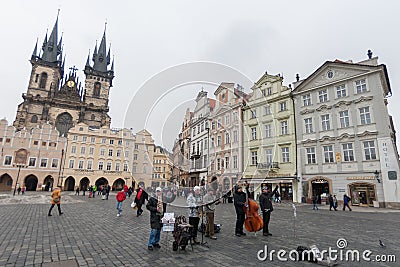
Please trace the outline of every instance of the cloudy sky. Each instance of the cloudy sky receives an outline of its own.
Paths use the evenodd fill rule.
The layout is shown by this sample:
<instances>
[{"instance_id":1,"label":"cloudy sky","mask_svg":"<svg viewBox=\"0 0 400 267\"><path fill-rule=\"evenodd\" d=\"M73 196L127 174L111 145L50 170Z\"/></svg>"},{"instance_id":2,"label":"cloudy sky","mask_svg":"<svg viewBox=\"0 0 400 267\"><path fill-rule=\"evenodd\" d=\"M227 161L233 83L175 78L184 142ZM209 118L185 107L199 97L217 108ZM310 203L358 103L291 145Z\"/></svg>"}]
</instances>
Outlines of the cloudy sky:
<instances>
[{"instance_id":1,"label":"cloudy sky","mask_svg":"<svg viewBox=\"0 0 400 267\"><path fill-rule=\"evenodd\" d=\"M393 93L389 103L389 110L394 117L397 130L400 126L400 112L398 87L400 82L400 44L397 29L400 24L400 4L396 1L339 0L335 1L230 1L81 1L69 0L27 1L16 0L3 3L0 12L1 84L0 117L6 117L11 123L15 118L17 105L22 102L21 94L26 92L31 66L29 62L37 37L41 46L47 29L52 30L59 8L59 33L63 32L64 53L66 57L66 68L76 65L79 70L80 81L84 79L83 70L89 50L93 51L96 41L100 41L107 21L107 42L115 58L115 78L110 97L110 114L112 118L112 127L131 127L136 131L145 126L152 132L157 144L170 148L181 124L186 107L193 107L196 94L203 87L212 96L218 82L238 80L246 89L266 71L271 74L284 74L284 85L294 82L296 73L305 78L326 61L334 59L359 61L367 58L367 50L371 49L380 62L387 65ZM137 106L143 101L147 101L152 110L133 114L128 107ZM198 78L193 72L200 73Z\"/></svg>"}]
</instances>

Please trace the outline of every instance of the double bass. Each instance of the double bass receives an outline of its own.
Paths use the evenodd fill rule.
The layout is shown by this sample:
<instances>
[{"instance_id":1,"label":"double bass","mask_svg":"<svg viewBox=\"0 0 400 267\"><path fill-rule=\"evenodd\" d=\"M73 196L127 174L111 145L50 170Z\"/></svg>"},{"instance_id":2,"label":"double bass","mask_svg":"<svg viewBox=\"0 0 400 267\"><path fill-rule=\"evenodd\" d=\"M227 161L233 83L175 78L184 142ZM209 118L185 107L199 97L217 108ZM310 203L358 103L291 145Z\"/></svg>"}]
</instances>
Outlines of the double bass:
<instances>
[{"instance_id":1,"label":"double bass","mask_svg":"<svg viewBox=\"0 0 400 267\"><path fill-rule=\"evenodd\" d=\"M247 231L250 232L256 232L262 230L264 225L263 220L259 214L258 213L259 206L256 201L250 198L249 197L248 185L246 183L246 202L244 208L245 214L246 216L244 224Z\"/></svg>"}]
</instances>

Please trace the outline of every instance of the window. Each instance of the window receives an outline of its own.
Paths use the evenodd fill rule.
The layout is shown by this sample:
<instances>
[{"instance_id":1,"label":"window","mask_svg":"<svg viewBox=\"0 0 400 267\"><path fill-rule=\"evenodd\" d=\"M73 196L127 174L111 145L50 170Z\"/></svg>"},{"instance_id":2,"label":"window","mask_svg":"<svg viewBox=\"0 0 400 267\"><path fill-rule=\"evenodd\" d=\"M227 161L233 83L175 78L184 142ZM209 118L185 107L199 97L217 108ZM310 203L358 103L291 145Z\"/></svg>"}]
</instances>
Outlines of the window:
<instances>
[{"instance_id":1,"label":"window","mask_svg":"<svg viewBox=\"0 0 400 267\"><path fill-rule=\"evenodd\" d=\"M106 170L109 171L110 171L112 167L112 163L111 162L107 162L106 166Z\"/></svg>"},{"instance_id":2,"label":"window","mask_svg":"<svg viewBox=\"0 0 400 267\"><path fill-rule=\"evenodd\" d=\"M137 160L138 158L138 154L134 154L134 160Z\"/></svg>"},{"instance_id":3,"label":"window","mask_svg":"<svg viewBox=\"0 0 400 267\"><path fill-rule=\"evenodd\" d=\"M69 161L69 169L73 169L74 167L74 161L75 160L71 159Z\"/></svg>"},{"instance_id":4,"label":"window","mask_svg":"<svg viewBox=\"0 0 400 267\"><path fill-rule=\"evenodd\" d=\"M272 157L273 157L272 153L272 149L265 149L266 161L266 163L272 163Z\"/></svg>"},{"instance_id":5,"label":"window","mask_svg":"<svg viewBox=\"0 0 400 267\"><path fill-rule=\"evenodd\" d=\"M134 165L132 167L132 172L135 173L137 172L137 167L138 166Z\"/></svg>"},{"instance_id":6,"label":"window","mask_svg":"<svg viewBox=\"0 0 400 267\"><path fill-rule=\"evenodd\" d=\"M76 146L72 146L71 149L71 153L74 154L76 153Z\"/></svg>"},{"instance_id":7,"label":"window","mask_svg":"<svg viewBox=\"0 0 400 267\"><path fill-rule=\"evenodd\" d=\"M229 114L225 116L225 124L228 125L230 124L230 115Z\"/></svg>"},{"instance_id":8,"label":"window","mask_svg":"<svg viewBox=\"0 0 400 267\"><path fill-rule=\"evenodd\" d=\"M33 167L37 166L36 165L36 158L31 157L30 159L29 157L29 162L28 166Z\"/></svg>"},{"instance_id":9,"label":"window","mask_svg":"<svg viewBox=\"0 0 400 267\"><path fill-rule=\"evenodd\" d=\"M251 132L252 140L256 140L257 138L257 131L256 127L252 127L254 128L251 128Z\"/></svg>"},{"instance_id":10,"label":"window","mask_svg":"<svg viewBox=\"0 0 400 267\"><path fill-rule=\"evenodd\" d=\"M355 161L354 160L353 143L346 143L346 144L342 144L344 159L345 162Z\"/></svg>"},{"instance_id":11,"label":"window","mask_svg":"<svg viewBox=\"0 0 400 267\"><path fill-rule=\"evenodd\" d=\"M281 147L282 157L282 162L285 163L290 161L289 148L290 147L283 147L282 149Z\"/></svg>"},{"instance_id":12,"label":"window","mask_svg":"<svg viewBox=\"0 0 400 267\"><path fill-rule=\"evenodd\" d=\"M252 119L257 117L256 110L250 110L250 118Z\"/></svg>"},{"instance_id":13,"label":"window","mask_svg":"<svg viewBox=\"0 0 400 267\"><path fill-rule=\"evenodd\" d=\"M364 108L359 108L360 115L360 119L361 125L371 124L371 118L370 114L369 107L362 107Z\"/></svg>"},{"instance_id":14,"label":"window","mask_svg":"<svg viewBox=\"0 0 400 267\"><path fill-rule=\"evenodd\" d=\"M366 80L364 79L360 80L359 80L355 82L356 86L356 90L357 94L362 93L367 91Z\"/></svg>"},{"instance_id":15,"label":"window","mask_svg":"<svg viewBox=\"0 0 400 267\"><path fill-rule=\"evenodd\" d=\"M336 87L337 98L341 98L346 96L347 94L345 85L341 85Z\"/></svg>"},{"instance_id":16,"label":"window","mask_svg":"<svg viewBox=\"0 0 400 267\"><path fill-rule=\"evenodd\" d=\"M108 152L108 156L113 156L113 149L109 149Z\"/></svg>"},{"instance_id":17,"label":"window","mask_svg":"<svg viewBox=\"0 0 400 267\"><path fill-rule=\"evenodd\" d=\"M83 155L86 153L86 147L81 147L81 149L80 154Z\"/></svg>"},{"instance_id":18,"label":"window","mask_svg":"<svg viewBox=\"0 0 400 267\"><path fill-rule=\"evenodd\" d=\"M120 169L120 163L117 162L115 165L115 171L119 171Z\"/></svg>"},{"instance_id":19,"label":"window","mask_svg":"<svg viewBox=\"0 0 400 267\"><path fill-rule=\"evenodd\" d=\"M221 144L221 136L217 136L217 146L220 146Z\"/></svg>"},{"instance_id":20,"label":"window","mask_svg":"<svg viewBox=\"0 0 400 267\"><path fill-rule=\"evenodd\" d=\"M272 136L271 129L271 124L267 124L266 126L265 124L265 136L266 138L270 138Z\"/></svg>"},{"instance_id":21,"label":"window","mask_svg":"<svg viewBox=\"0 0 400 267\"><path fill-rule=\"evenodd\" d=\"M272 93L272 88L270 87L268 88L267 89L267 95L271 95Z\"/></svg>"},{"instance_id":22,"label":"window","mask_svg":"<svg viewBox=\"0 0 400 267\"><path fill-rule=\"evenodd\" d=\"M93 161L89 160L87 162L87 169L90 170L92 169L92 162Z\"/></svg>"},{"instance_id":23,"label":"window","mask_svg":"<svg viewBox=\"0 0 400 267\"><path fill-rule=\"evenodd\" d=\"M105 156L105 148L101 148L100 150L100 154L101 156Z\"/></svg>"},{"instance_id":24,"label":"window","mask_svg":"<svg viewBox=\"0 0 400 267\"><path fill-rule=\"evenodd\" d=\"M287 110L286 101L282 102L280 104L280 111L284 111Z\"/></svg>"},{"instance_id":25,"label":"window","mask_svg":"<svg viewBox=\"0 0 400 267\"><path fill-rule=\"evenodd\" d=\"M35 83L37 83L40 75L38 74L36 74L35 77Z\"/></svg>"},{"instance_id":26,"label":"window","mask_svg":"<svg viewBox=\"0 0 400 267\"><path fill-rule=\"evenodd\" d=\"M253 165L257 165L257 151L251 151L251 164Z\"/></svg>"},{"instance_id":27,"label":"window","mask_svg":"<svg viewBox=\"0 0 400 267\"><path fill-rule=\"evenodd\" d=\"M118 140L118 145L122 145L122 140Z\"/></svg>"},{"instance_id":28,"label":"window","mask_svg":"<svg viewBox=\"0 0 400 267\"><path fill-rule=\"evenodd\" d=\"M270 105L266 105L265 108L265 115L270 115L271 113L271 106Z\"/></svg>"},{"instance_id":29,"label":"window","mask_svg":"<svg viewBox=\"0 0 400 267\"><path fill-rule=\"evenodd\" d=\"M104 166L104 163L103 162L99 162L98 164L98 168L99 170L103 170Z\"/></svg>"},{"instance_id":30,"label":"window","mask_svg":"<svg viewBox=\"0 0 400 267\"><path fill-rule=\"evenodd\" d=\"M339 112L339 114L340 124L341 128L345 128L350 126L349 119L349 115L348 110L344 111Z\"/></svg>"},{"instance_id":31,"label":"window","mask_svg":"<svg viewBox=\"0 0 400 267\"><path fill-rule=\"evenodd\" d=\"M5 156L4 163L4 165L11 165L12 161L12 156Z\"/></svg>"},{"instance_id":32,"label":"window","mask_svg":"<svg viewBox=\"0 0 400 267\"><path fill-rule=\"evenodd\" d=\"M83 169L84 165L84 161L83 160L79 160L78 165L78 169Z\"/></svg>"},{"instance_id":33,"label":"window","mask_svg":"<svg viewBox=\"0 0 400 267\"><path fill-rule=\"evenodd\" d=\"M222 127L222 123L221 119L218 119L217 122L217 126L218 128Z\"/></svg>"},{"instance_id":34,"label":"window","mask_svg":"<svg viewBox=\"0 0 400 267\"><path fill-rule=\"evenodd\" d=\"M266 94L266 90L264 89L261 90L262 96L264 96L265 98Z\"/></svg>"},{"instance_id":35,"label":"window","mask_svg":"<svg viewBox=\"0 0 400 267\"><path fill-rule=\"evenodd\" d=\"M41 159L40 167L44 167L43 168L47 167L47 165L48 159Z\"/></svg>"},{"instance_id":36,"label":"window","mask_svg":"<svg viewBox=\"0 0 400 267\"><path fill-rule=\"evenodd\" d=\"M322 129L322 131L326 131L330 130L330 115L328 114L324 115L321 115Z\"/></svg>"},{"instance_id":37,"label":"window","mask_svg":"<svg viewBox=\"0 0 400 267\"><path fill-rule=\"evenodd\" d=\"M200 125L198 125L197 128L197 132L199 135L200 131Z\"/></svg>"},{"instance_id":38,"label":"window","mask_svg":"<svg viewBox=\"0 0 400 267\"><path fill-rule=\"evenodd\" d=\"M226 132L225 135L225 144L229 144L230 142L230 136L228 132Z\"/></svg>"},{"instance_id":39,"label":"window","mask_svg":"<svg viewBox=\"0 0 400 267\"><path fill-rule=\"evenodd\" d=\"M306 148L307 164L315 164L316 162L316 160L315 147L308 147Z\"/></svg>"},{"instance_id":40,"label":"window","mask_svg":"<svg viewBox=\"0 0 400 267\"><path fill-rule=\"evenodd\" d=\"M326 145L328 146L323 146L324 158L324 162L327 163L332 163L334 162L334 158L333 147L332 145Z\"/></svg>"},{"instance_id":41,"label":"window","mask_svg":"<svg viewBox=\"0 0 400 267\"><path fill-rule=\"evenodd\" d=\"M328 100L328 98L327 89L325 89L320 91L319 92L319 102L324 103L322 102L327 102Z\"/></svg>"},{"instance_id":42,"label":"window","mask_svg":"<svg viewBox=\"0 0 400 267\"><path fill-rule=\"evenodd\" d=\"M233 132L233 141L234 143L238 142L238 132L239 131L235 130Z\"/></svg>"},{"instance_id":43,"label":"window","mask_svg":"<svg viewBox=\"0 0 400 267\"><path fill-rule=\"evenodd\" d=\"M374 144L374 141L365 141L363 142L365 158L367 160L375 160L377 159L376 152Z\"/></svg>"},{"instance_id":44,"label":"window","mask_svg":"<svg viewBox=\"0 0 400 267\"><path fill-rule=\"evenodd\" d=\"M215 121L212 121L212 128L214 131L215 127Z\"/></svg>"},{"instance_id":45,"label":"window","mask_svg":"<svg viewBox=\"0 0 400 267\"><path fill-rule=\"evenodd\" d=\"M94 85L93 96L95 97L99 97L100 95L101 84L100 82L96 82Z\"/></svg>"},{"instance_id":46,"label":"window","mask_svg":"<svg viewBox=\"0 0 400 267\"><path fill-rule=\"evenodd\" d=\"M213 148L215 145L215 138L213 137L211 137L211 147Z\"/></svg>"},{"instance_id":47,"label":"window","mask_svg":"<svg viewBox=\"0 0 400 267\"><path fill-rule=\"evenodd\" d=\"M311 104L311 95L309 94L305 94L307 95L303 95L303 106L310 106Z\"/></svg>"},{"instance_id":48,"label":"window","mask_svg":"<svg viewBox=\"0 0 400 267\"><path fill-rule=\"evenodd\" d=\"M82 142L87 142L87 136L83 136L82 138Z\"/></svg>"},{"instance_id":49,"label":"window","mask_svg":"<svg viewBox=\"0 0 400 267\"><path fill-rule=\"evenodd\" d=\"M112 139L110 139L109 142L112 146L114 144L114 140Z\"/></svg>"},{"instance_id":50,"label":"window","mask_svg":"<svg viewBox=\"0 0 400 267\"><path fill-rule=\"evenodd\" d=\"M37 115L33 115L31 119L32 124L33 123L37 123L38 119Z\"/></svg>"},{"instance_id":51,"label":"window","mask_svg":"<svg viewBox=\"0 0 400 267\"><path fill-rule=\"evenodd\" d=\"M96 139L95 137L91 137L91 143L95 143Z\"/></svg>"},{"instance_id":52,"label":"window","mask_svg":"<svg viewBox=\"0 0 400 267\"><path fill-rule=\"evenodd\" d=\"M89 155L93 155L94 153L94 147L90 147L89 150Z\"/></svg>"},{"instance_id":53,"label":"window","mask_svg":"<svg viewBox=\"0 0 400 267\"><path fill-rule=\"evenodd\" d=\"M203 168L207 168L207 155L204 155L203 160Z\"/></svg>"},{"instance_id":54,"label":"window","mask_svg":"<svg viewBox=\"0 0 400 267\"><path fill-rule=\"evenodd\" d=\"M119 148L116 152L116 156L119 157L121 156L121 151Z\"/></svg>"},{"instance_id":55,"label":"window","mask_svg":"<svg viewBox=\"0 0 400 267\"><path fill-rule=\"evenodd\" d=\"M312 118L306 118L305 120L304 118L305 129L305 133L307 133L308 134L313 132L312 122Z\"/></svg>"},{"instance_id":56,"label":"window","mask_svg":"<svg viewBox=\"0 0 400 267\"><path fill-rule=\"evenodd\" d=\"M225 168L226 170L229 166L229 157L225 157Z\"/></svg>"},{"instance_id":57,"label":"window","mask_svg":"<svg viewBox=\"0 0 400 267\"><path fill-rule=\"evenodd\" d=\"M219 157L217 160L217 170L221 170L221 160Z\"/></svg>"},{"instance_id":58,"label":"window","mask_svg":"<svg viewBox=\"0 0 400 267\"><path fill-rule=\"evenodd\" d=\"M73 141L77 141L78 140L78 136L76 135L73 136Z\"/></svg>"},{"instance_id":59,"label":"window","mask_svg":"<svg viewBox=\"0 0 400 267\"><path fill-rule=\"evenodd\" d=\"M104 144L106 143L106 138L102 138L102 139L101 143Z\"/></svg>"},{"instance_id":60,"label":"window","mask_svg":"<svg viewBox=\"0 0 400 267\"><path fill-rule=\"evenodd\" d=\"M126 163L124 163L123 168L124 173L125 172L128 171L128 164Z\"/></svg>"},{"instance_id":61,"label":"window","mask_svg":"<svg viewBox=\"0 0 400 267\"><path fill-rule=\"evenodd\" d=\"M47 73L43 72L44 73L41 73L40 79L39 88L44 89L46 87L47 79L48 76Z\"/></svg>"},{"instance_id":62,"label":"window","mask_svg":"<svg viewBox=\"0 0 400 267\"><path fill-rule=\"evenodd\" d=\"M281 124L281 135L285 135L288 134L288 122L286 121L282 121Z\"/></svg>"},{"instance_id":63,"label":"window","mask_svg":"<svg viewBox=\"0 0 400 267\"><path fill-rule=\"evenodd\" d=\"M236 169L238 168L238 157L239 156L235 155L233 157L233 168Z\"/></svg>"},{"instance_id":64,"label":"window","mask_svg":"<svg viewBox=\"0 0 400 267\"><path fill-rule=\"evenodd\" d=\"M58 159L52 159L52 163L51 167L53 168L57 168L58 166Z\"/></svg>"},{"instance_id":65,"label":"window","mask_svg":"<svg viewBox=\"0 0 400 267\"><path fill-rule=\"evenodd\" d=\"M237 112L233 112L233 121L236 122L238 121L238 113Z\"/></svg>"},{"instance_id":66,"label":"window","mask_svg":"<svg viewBox=\"0 0 400 267\"><path fill-rule=\"evenodd\" d=\"M134 149L138 149L139 148L137 143L136 145L135 143L134 148Z\"/></svg>"}]
</instances>

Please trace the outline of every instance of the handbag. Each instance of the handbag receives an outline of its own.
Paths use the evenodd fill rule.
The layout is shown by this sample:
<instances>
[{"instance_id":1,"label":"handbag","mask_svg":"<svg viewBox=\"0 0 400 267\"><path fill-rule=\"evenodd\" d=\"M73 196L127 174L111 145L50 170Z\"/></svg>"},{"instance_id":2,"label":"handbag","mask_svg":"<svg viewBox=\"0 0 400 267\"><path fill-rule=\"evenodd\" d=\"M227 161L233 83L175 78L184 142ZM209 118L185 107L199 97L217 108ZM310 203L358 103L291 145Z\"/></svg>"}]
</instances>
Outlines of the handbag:
<instances>
[{"instance_id":1,"label":"handbag","mask_svg":"<svg viewBox=\"0 0 400 267\"><path fill-rule=\"evenodd\" d=\"M136 206L136 202L132 202L131 205L131 206L133 209L138 208Z\"/></svg>"},{"instance_id":2,"label":"handbag","mask_svg":"<svg viewBox=\"0 0 400 267\"><path fill-rule=\"evenodd\" d=\"M53 200L55 203L59 203L60 202L60 198L54 198Z\"/></svg>"}]
</instances>

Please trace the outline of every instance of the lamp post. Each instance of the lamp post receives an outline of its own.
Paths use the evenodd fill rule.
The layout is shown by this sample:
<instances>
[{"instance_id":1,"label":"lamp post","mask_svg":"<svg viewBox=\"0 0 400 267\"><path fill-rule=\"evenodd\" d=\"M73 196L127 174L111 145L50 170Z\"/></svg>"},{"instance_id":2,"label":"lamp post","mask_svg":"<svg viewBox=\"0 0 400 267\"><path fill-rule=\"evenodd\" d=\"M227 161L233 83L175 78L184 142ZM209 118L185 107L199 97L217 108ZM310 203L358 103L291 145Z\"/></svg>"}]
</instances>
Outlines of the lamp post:
<instances>
[{"instance_id":1,"label":"lamp post","mask_svg":"<svg viewBox=\"0 0 400 267\"><path fill-rule=\"evenodd\" d=\"M18 169L17 177L14 189L13 196L15 196L18 182L20 173L21 167L23 167L26 165L24 164L19 164L21 163L15 165L19 168Z\"/></svg>"}]
</instances>

